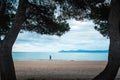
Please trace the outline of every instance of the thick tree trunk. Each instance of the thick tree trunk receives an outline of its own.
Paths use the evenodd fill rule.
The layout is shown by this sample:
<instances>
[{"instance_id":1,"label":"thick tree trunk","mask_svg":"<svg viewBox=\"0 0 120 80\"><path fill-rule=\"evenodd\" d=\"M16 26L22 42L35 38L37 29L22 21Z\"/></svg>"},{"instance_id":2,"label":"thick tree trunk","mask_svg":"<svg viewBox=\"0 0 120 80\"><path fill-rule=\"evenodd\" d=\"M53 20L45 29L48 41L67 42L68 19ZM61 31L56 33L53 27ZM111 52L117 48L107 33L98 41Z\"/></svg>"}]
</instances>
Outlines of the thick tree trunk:
<instances>
[{"instance_id":1,"label":"thick tree trunk","mask_svg":"<svg viewBox=\"0 0 120 80\"><path fill-rule=\"evenodd\" d=\"M109 57L107 66L105 68L100 74L96 76L93 80L114 80L116 76L119 69L120 62L119 64L120 57L119 59L117 55L118 55L120 52L120 50L119 52L119 53L113 54L115 53L115 49L116 50L118 51L119 49L118 49L120 46L120 44L118 48L118 46L114 46L114 48L111 44L111 48L113 49L110 49Z\"/></svg>"},{"instance_id":2,"label":"thick tree trunk","mask_svg":"<svg viewBox=\"0 0 120 80\"><path fill-rule=\"evenodd\" d=\"M109 18L109 22L111 26L109 32L110 32L109 34L110 40L109 55L108 59L108 63L106 67L103 71L104 72L102 72L92 80L114 80L116 76L120 66L120 0L112 0L111 3L111 10Z\"/></svg>"},{"instance_id":3,"label":"thick tree trunk","mask_svg":"<svg viewBox=\"0 0 120 80\"><path fill-rule=\"evenodd\" d=\"M19 32L20 32L21 26L25 20L26 18L25 19L26 15L25 17L26 13L26 9L28 1L29 0L19 0L19 5L17 11L16 16L11 29L10 30L7 35L6 34L4 39L0 41L0 68L1 80L16 80L16 77L14 67L12 56L12 47L17 37Z\"/></svg>"},{"instance_id":4,"label":"thick tree trunk","mask_svg":"<svg viewBox=\"0 0 120 80\"><path fill-rule=\"evenodd\" d=\"M104 70L92 80L114 80L116 76L119 69L120 63L120 54L119 47L120 49L120 44L119 45L118 42L120 43L120 40L118 41L112 41L114 42L110 41L109 55L108 59L108 63Z\"/></svg>"},{"instance_id":5,"label":"thick tree trunk","mask_svg":"<svg viewBox=\"0 0 120 80\"><path fill-rule=\"evenodd\" d=\"M10 48L6 46L1 45L3 46L1 47L0 48L0 68L1 76L1 80L16 80L15 72L14 67L13 61L12 58L12 47Z\"/></svg>"}]
</instances>

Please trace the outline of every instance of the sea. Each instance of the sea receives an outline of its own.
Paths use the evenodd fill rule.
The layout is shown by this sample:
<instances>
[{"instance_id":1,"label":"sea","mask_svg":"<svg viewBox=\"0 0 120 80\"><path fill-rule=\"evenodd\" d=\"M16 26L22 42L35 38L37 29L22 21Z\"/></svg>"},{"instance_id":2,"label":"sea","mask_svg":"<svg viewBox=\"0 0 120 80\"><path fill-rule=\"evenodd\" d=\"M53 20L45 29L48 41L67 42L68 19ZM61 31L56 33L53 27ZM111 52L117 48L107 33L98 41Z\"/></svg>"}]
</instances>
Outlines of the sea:
<instances>
[{"instance_id":1,"label":"sea","mask_svg":"<svg viewBox=\"0 0 120 80\"><path fill-rule=\"evenodd\" d=\"M87 52L12 52L13 60L50 60L50 56L51 56L51 60L66 60L81 61L107 61L108 59L108 52L93 52L95 53Z\"/></svg>"}]
</instances>

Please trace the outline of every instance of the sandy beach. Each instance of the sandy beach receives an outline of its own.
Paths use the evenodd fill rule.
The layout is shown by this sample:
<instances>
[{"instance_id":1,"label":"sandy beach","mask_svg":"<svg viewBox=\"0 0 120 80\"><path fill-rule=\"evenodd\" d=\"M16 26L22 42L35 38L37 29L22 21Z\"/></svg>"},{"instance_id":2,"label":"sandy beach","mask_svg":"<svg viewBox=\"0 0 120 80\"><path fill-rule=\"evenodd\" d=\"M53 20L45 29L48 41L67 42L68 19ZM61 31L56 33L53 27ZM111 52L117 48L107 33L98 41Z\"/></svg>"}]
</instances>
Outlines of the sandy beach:
<instances>
[{"instance_id":1,"label":"sandy beach","mask_svg":"<svg viewBox=\"0 0 120 80\"><path fill-rule=\"evenodd\" d=\"M48 60L35 60L37 61L33 60L35 61L14 61L15 65L16 72L17 78L19 80L89 80L91 79L104 69L105 66L107 62L103 61L67 61L51 60L52 61ZM120 77L119 73L117 77Z\"/></svg>"}]
</instances>

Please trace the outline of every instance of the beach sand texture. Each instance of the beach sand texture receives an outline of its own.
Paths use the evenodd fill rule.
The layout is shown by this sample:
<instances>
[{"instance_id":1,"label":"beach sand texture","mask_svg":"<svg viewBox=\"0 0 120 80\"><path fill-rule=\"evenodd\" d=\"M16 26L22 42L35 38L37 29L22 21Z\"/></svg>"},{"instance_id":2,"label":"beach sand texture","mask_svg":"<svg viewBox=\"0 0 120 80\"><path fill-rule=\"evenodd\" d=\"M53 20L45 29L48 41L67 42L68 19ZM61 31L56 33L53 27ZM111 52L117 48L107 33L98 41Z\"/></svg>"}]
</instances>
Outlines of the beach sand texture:
<instances>
[{"instance_id":1,"label":"beach sand texture","mask_svg":"<svg viewBox=\"0 0 120 80\"><path fill-rule=\"evenodd\" d=\"M35 80L33 79L38 80L89 80L91 79L103 70L107 62L103 61L67 61L51 60L52 61L48 60L35 60L37 61L33 60L35 61L14 61L15 65L16 72L17 78L19 80ZM119 72L117 77L120 77Z\"/></svg>"}]
</instances>

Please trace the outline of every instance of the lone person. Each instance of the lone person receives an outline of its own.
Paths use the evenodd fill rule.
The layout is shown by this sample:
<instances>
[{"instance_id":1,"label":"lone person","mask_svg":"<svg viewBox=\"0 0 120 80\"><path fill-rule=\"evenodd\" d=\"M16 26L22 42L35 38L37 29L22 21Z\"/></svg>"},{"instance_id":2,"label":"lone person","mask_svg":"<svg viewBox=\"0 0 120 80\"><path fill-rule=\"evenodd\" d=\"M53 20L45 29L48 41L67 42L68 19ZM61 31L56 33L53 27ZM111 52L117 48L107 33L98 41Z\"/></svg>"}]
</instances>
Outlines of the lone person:
<instances>
[{"instance_id":1,"label":"lone person","mask_svg":"<svg viewBox=\"0 0 120 80\"><path fill-rule=\"evenodd\" d=\"M53 59L52 58L51 54L49 57L49 60Z\"/></svg>"}]
</instances>

